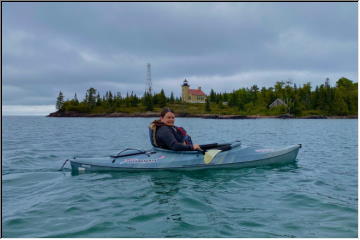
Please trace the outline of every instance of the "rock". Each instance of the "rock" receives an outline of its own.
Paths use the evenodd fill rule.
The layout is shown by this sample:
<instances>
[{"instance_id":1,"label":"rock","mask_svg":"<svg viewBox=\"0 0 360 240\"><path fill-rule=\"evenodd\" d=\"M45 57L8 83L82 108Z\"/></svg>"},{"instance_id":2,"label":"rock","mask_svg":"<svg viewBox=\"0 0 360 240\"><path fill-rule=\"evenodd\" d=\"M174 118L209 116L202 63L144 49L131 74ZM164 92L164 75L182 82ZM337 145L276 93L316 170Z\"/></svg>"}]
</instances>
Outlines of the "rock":
<instances>
[{"instance_id":1,"label":"rock","mask_svg":"<svg viewBox=\"0 0 360 240\"><path fill-rule=\"evenodd\" d=\"M305 119L327 119L327 117L323 115L312 115L303 117L301 118Z\"/></svg>"},{"instance_id":2,"label":"rock","mask_svg":"<svg viewBox=\"0 0 360 240\"><path fill-rule=\"evenodd\" d=\"M294 118L294 115L288 113L286 114L285 114L278 116L278 118L285 119Z\"/></svg>"}]
</instances>

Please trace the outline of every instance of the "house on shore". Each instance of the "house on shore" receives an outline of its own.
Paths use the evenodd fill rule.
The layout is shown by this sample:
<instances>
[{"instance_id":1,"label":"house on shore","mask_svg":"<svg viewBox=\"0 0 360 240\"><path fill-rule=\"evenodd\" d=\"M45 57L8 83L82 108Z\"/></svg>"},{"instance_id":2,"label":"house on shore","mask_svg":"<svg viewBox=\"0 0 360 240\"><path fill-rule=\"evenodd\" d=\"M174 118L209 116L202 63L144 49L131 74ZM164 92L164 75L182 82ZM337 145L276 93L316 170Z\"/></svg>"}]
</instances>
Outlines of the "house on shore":
<instances>
[{"instance_id":1,"label":"house on shore","mask_svg":"<svg viewBox=\"0 0 360 240\"><path fill-rule=\"evenodd\" d=\"M271 108L283 105L283 106L287 107L287 105L282 99L278 98L274 101L274 102L269 105L269 108Z\"/></svg>"},{"instance_id":2,"label":"house on shore","mask_svg":"<svg viewBox=\"0 0 360 240\"><path fill-rule=\"evenodd\" d=\"M187 80L185 79L182 85L182 100L183 102L192 103L205 103L206 101L206 94L201 90L201 86L196 89L190 89L190 85L189 85Z\"/></svg>"}]
</instances>

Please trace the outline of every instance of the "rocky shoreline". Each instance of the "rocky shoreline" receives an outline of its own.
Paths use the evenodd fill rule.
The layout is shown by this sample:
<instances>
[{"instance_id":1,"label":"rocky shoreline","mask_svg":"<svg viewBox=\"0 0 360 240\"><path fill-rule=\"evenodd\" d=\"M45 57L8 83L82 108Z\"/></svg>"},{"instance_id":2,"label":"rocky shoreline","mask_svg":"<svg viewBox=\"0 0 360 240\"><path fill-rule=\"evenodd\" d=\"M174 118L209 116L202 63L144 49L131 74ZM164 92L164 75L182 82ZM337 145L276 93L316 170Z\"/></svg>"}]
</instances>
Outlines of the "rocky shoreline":
<instances>
[{"instance_id":1,"label":"rocky shoreline","mask_svg":"<svg viewBox=\"0 0 360 240\"><path fill-rule=\"evenodd\" d=\"M203 118L206 119L261 119L265 118L280 119L357 119L358 117L357 115L347 116L333 116L315 115L299 117L296 117L290 114L285 114L277 116L272 116L250 115L230 115L208 114L195 114L178 113L175 117ZM107 118L122 117L136 117L147 118L159 117L159 113L155 112L135 113L120 113L120 112L104 114L93 114L74 112L58 112L60 111L51 113L46 117L103 117Z\"/></svg>"}]
</instances>

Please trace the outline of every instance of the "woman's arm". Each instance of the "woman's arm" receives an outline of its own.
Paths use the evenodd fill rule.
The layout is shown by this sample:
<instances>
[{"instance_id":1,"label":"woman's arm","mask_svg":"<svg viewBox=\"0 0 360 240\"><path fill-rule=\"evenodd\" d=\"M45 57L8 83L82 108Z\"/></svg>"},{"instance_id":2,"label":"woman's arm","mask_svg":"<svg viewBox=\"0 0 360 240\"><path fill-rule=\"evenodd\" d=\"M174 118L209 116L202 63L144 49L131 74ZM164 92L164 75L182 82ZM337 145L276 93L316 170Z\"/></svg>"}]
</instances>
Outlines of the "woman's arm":
<instances>
[{"instance_id":1,"label":"woman's arm","mask_svg":"<svg viewBox=\"0 0 360 240\"><path fill-rule=\"evenodd\" d=\"M160 142L170 149L172 150L179 151L189 151L193 150L192 146L190 145L185 145L182 143L177 141L177 140L175 137L173 132L170 127L165 126L158 128L156 135Z\"/></svg>"}]
</instances>

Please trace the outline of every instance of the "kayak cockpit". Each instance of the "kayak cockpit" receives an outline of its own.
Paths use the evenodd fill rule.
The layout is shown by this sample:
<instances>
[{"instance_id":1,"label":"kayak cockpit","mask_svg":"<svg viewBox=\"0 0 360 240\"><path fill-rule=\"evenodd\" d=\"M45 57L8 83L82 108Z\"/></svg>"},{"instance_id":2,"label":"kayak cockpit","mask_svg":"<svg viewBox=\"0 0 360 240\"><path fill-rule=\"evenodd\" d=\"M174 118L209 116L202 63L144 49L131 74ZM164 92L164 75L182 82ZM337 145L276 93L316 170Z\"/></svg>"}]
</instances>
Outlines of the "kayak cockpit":
<instances>
[{"instance_id":1,"label":"kayak cockpit","mask_svg":"<svg viewBox=\"0 0 360 240\"><path fill-rule=\"evenodd\" d=\"M118 154L110 156L113 158L125 157L143 154L149 155L154 154L157 152L177 153L180 154L199 154L199 152L203 153L208 150L213 149L218 149L222 151L225 151L241 146L241 141L237 140L230 143L224 143L218 144L220 143L215 143L200 145L200 147L204 150L202 151L176 151L159 147L153 147L153 149L149 150L145 150L133 148L127 148L121 151Z\"/></svg>"}]
</instances>

